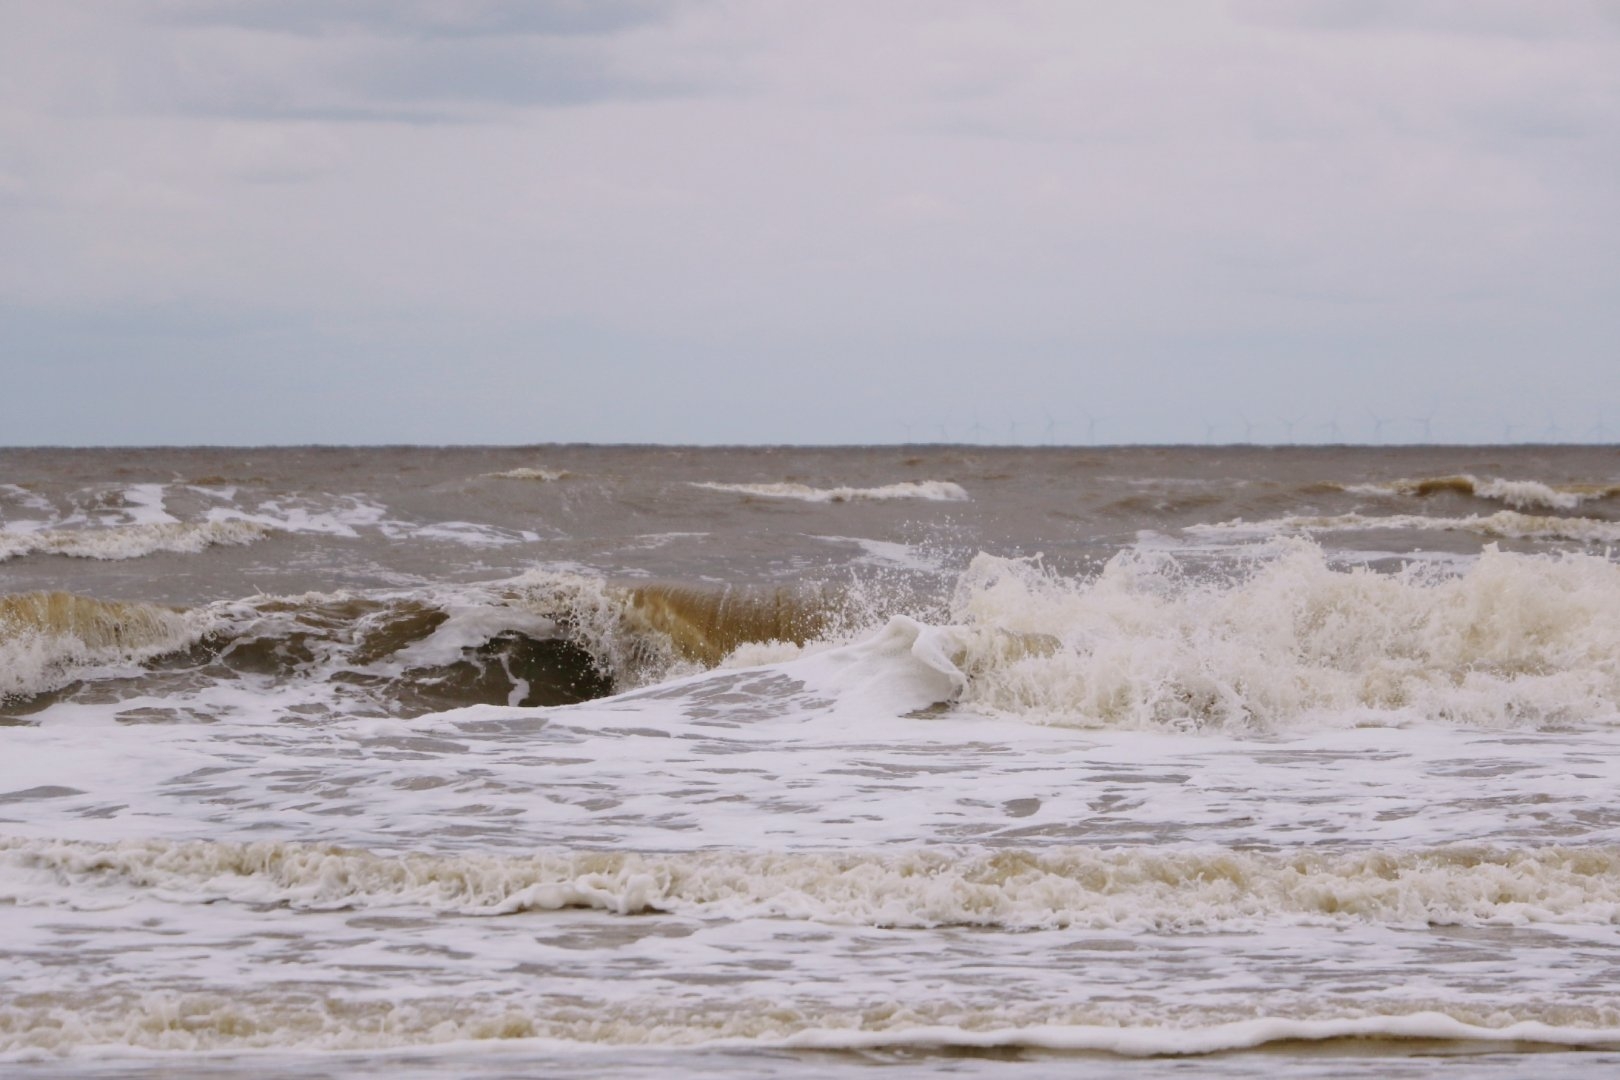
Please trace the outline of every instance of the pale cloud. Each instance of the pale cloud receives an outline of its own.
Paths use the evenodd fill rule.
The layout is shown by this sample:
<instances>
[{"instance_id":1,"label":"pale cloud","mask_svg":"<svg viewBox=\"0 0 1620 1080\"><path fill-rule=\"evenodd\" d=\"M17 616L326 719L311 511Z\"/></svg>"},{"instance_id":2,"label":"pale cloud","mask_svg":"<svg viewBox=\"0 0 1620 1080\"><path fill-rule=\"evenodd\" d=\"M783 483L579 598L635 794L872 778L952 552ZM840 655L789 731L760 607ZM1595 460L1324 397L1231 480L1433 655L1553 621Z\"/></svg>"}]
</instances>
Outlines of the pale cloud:
<instances>
[{"instance_id":1,"label":"pale cloud","mask_svg":"<svg viewBox=\"0 0 1620 1080\"><path fill-rule=\"evenodd\" d=\"M579 36L609 34L666 18L674 5L670 0L163 0L149 8L153 20L193 26L224 26L305 36L353 35L370 37L453 38L482 37L509 38L522 35Z\"/></svg>"}]
</instances>

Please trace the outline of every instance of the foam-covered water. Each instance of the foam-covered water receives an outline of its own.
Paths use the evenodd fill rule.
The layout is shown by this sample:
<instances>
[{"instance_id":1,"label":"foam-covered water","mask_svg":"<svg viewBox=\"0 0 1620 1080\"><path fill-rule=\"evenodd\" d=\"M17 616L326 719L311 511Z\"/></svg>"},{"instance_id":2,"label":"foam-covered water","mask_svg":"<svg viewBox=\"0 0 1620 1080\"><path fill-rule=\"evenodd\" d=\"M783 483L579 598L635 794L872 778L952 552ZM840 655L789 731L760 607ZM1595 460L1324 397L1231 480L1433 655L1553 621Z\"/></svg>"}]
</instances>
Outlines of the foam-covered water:
<instances>
[{"instance_id":1,"label":"foam-covered water","mask_svg":"<svg viewBox=\"0 0 1620 1080\"><path fill-rule=\"evenodd\" d=\"M1208 1071L1242 1076L1281 1058L1303 1074L1398 1076L1431 1051L1487 1076L1551 1064L1599 1075L1620 1059L1620 808L1620 569L1611 552L1620 458L1613 450L686 450L556 447L535 450L0 451L0 883L7 975L0 989L0 1060L19 1075L809 1075L871 1069L1110 1074L1134 1055L1210 1055Z\"/></svg>"}]
</instances>

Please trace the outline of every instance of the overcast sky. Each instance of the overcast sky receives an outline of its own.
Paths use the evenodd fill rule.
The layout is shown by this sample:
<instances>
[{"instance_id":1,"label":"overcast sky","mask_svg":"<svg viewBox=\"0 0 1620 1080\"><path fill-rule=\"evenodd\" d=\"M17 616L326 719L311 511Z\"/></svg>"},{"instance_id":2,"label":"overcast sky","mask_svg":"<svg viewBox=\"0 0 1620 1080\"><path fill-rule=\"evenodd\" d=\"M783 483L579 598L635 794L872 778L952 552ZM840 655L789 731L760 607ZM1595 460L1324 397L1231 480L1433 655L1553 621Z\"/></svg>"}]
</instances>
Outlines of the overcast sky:
<instances>
[{"instance_id":1,"label":"overcast sky","mask_svg":"<svg viewBox=\"0 0 1620 1080\"><path fill-rule=\"evenodd\" d=\"M1049 0L461 0L150 0L124 3L0 0L0 444L491 442L1095 442L1620 440L1620 3L1613 0Z\"/></svg>"}]
</instances>

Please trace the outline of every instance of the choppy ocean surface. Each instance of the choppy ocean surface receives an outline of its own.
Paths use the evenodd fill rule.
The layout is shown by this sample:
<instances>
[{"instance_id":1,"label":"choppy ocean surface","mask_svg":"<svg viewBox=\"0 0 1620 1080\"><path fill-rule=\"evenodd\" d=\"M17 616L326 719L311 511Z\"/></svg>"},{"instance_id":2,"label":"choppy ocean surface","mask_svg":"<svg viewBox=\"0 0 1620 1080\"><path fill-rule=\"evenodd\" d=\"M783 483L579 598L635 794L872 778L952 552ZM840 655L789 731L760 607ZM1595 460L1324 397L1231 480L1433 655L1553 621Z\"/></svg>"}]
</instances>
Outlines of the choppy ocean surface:
<instances>
[{"instance_id":1,"label":"choppy ocean surface","mask_svg":"<svg viewBox=\"0 0 1620 1080\"><path fill-rule=\"evenodd\" d=\"M1614 448L720 449L540 447L533 449L0 450L0 1066L8 1076L163 1077L1140 1075L1141 1066L1211 1075L1611 1075L1620 1060L1620 452Z\"/></svg>"}]
</instances>

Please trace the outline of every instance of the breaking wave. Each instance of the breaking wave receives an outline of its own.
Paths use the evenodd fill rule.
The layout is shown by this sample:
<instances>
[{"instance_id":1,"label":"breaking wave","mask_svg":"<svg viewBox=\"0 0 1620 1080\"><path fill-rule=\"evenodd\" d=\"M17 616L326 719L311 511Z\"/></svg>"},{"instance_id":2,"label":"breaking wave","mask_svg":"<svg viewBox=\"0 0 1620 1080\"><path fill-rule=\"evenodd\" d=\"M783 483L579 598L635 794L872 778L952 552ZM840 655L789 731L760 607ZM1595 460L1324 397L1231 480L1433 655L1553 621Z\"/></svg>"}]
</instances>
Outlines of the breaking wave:
<instances>
[{"instance_id":1,"label":"breaking wave","mask_svg":"<svg viewBox=\"0 0 1620 1080\"><path fill-rule=\"evenodd\" d=\"M953 623L1018 635L1042 635L1050 645L1004 660L1005 645L994 639L961 655L964 703L1053 723L1079 726L1258 729L1422 722L1507 728L1620 721L1620 566L1594 555L1522 555L1489 549L1459 573L1415 564L1395 573L1333 568L1316 544L1293 539L1232 582L1198 579L1170 556L1136 551L1117 556L1094 578L1067 578L1037 562L978 556L957 586Z\"/></svg>"},{"instance_id":2,"label":"breaking wave","mask_svg":"<svg viewBox=\"0 0 1620 1080\"><path fill-rule=\"evenodd\" d=\"M1482 479L1465 473L1445 476L1339 486L1345 492L1378 496L1407 496L1424 497L1447 493L1500 502L1519 510L1534 508L1572 510L1587 502L1610 499L1620 496L1620 484L1572 484L1556 485L1534 480Z\"/></svg>"},{"instance_id":3,"label":"breaking wave","mask_svg":"<svg viewBox=\"0 0 1620 1080\"><path fill-rule=\"evenodd\" d=\"M0 562L33 554L49 554L100 560L121 560L138 558L160 552L193 554L215 545L241 546L254 543L277 531L275 526L257 521L230 519L193 523L174 522L128 525L88 529L51 529L32 532L0 532Z\"/></svg>"},{"instance_id":4,"label":"breaking wave","mask_svg":"<svg viewBox=\"0 0 1620 1080\"><path fill-rule=\"evenodd\" d=\"M487 478L527 480L545 482L553 482L566 478L570 475L566 470L550 470L528 467L518 467L508 470L485 474Z\"/></svg>"},{"instance_id":5,"label":"breaking wave","mask_svg":"<svg viewBox=\"0 0 1620 1080\"><path fill-rule=\"evenodd\" d=\"M59 593L0 596L0 701L47 694L80 679L137 675L141 663L182 653L193 667L304 681L334 681L395 713L407 715L477 703L529 706L568 704L715 666L745 645L798 647L833 631L846 614L846 597L817 590L725 588L654 584L622 587L589 575L536 571L506 583L383 594L311 593L294 596L260 596L182 611L148 605L107 602Z\"/></svg>"},{"instance_id":6,"label":"breaking wave","mask_svg":"<svg viewBox=\"0 0 1620 1080\"><path fill-rule=\"evenodd\" d=\"M1620 565L1594 554L1525 555L1490 548L1460 569L1415 563L1393 573L1337 566L1309 539L1275 541L1225 577L1202 576L1162 551L1124 551L1093 576L1064 576L1036 560L977 555L946 599L809 587L772 589L656 583L624 585L584 574L538 570L505 582L390 593L262 596L185 611L34 593L0 600L0 694L27 697L97 674L129 676L128 666L171 654L217 678L238 673L336 685L393 715L412 715L471 704L559 705L641 688L715 667L772 665L834 702L885 702L899 713L949 707L1064 726L1248 732L1417 723L1519 729L1620 724Z\"/></svg>"},{"instance_id":7,"label":"breaking wave","mask_svg":"<svg viewBox=\"0 0 1620 1080\"><path fill-rule=\"evenodd\" d=\"M966 501L969 497L965 489L952 481L930 481L903 482L868 488L842 487L818 488L799 483L743 483L691 482L695 487L756 497L788 499L816 503L917 499L933 501Z\"/></svg>"},{"instance_id":8,"label":"breaking wave","mask_svg":"<svg viewBox=\"0 0 1620 1080\"><path fill-rule=\"evenodd\" d=\"M131 666L188 648L202 636L204 625L184 612L151 604L106 602L59 592L0 595L0 701L48 692L98 670L127 675Z\"/></svg>"}]
</instances>

